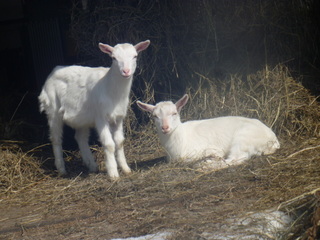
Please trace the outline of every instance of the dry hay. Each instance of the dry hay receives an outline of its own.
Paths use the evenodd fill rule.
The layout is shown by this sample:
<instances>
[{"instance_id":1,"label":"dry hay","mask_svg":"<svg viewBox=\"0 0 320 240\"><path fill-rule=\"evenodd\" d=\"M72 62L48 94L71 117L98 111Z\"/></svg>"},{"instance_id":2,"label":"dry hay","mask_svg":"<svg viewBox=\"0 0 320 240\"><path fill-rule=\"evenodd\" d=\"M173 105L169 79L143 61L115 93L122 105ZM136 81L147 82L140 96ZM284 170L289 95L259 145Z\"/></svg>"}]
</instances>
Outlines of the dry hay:
<instances>
[{"instance_id":1,"label":"dry hay","mask_svg":"<svg viewBox=\"0 0 320 240\"><path fill-rule=\"evenodd\" d=\"M1 161L0 170L1 175L0 180L0 194L13 193L17 191L34 186L37 182L42 180L46 178L44 171L41 167L42 162L37 159L33 157L33 153L38 149L44 146L40 146L27 152L23 152L19 146L22 142L8 141L1 141L0 144L0 163Z\"/></svg>"},{"instance_id":2,"label":"dry hay","mask_svg":"<svg viewBox=\"0 0 320 240\"><path fill-rule=\"evenodd\" d=\"M173 239L194 239L201 236L203 232L214 232L229 218L236 217L250 211L257 211L278 207L297 219L282 239L293 239L305 233L304 237L320 230L315 219L312 227L311 216L320 200L314 194L319 187L320 179L319 153L320 149L319 130L320 104L302 85L292 78L287 68L280 65L271 70L267 68L254 75L250 75L244 80L239 76L232 76L220 81L198 74L200 86L188 88L191 98L183 112L185 120L226 115L239 115L259 118L274 129L280 139L282 148L272 156L255 157L243 165L219 171L203 171L194 167L195 163L164 163L164 153L160 146L152 123L139 122L135 112L130 109L126 127L127 137L125 149L128 160L135 171L129 176L123 176L119 181L111 182L103 173L88 175L72 168L76 176L68 179L57 178L51 173L44 174L38 151L42 149L45 157L47 148L41 146L26 152L2 146L1 163L1 189L2 203L0 211L6 206L15 206L21 204L28 206L39 205L36 213L18 219L18 224L33 230L41 223L48 228L47 236L51 236L49 229L52 224L66 224L57 220L55 216L64 216L67 221L74 221L73 215L80 219L90 219L96 224L112 225L114 229L110 234L114 237L137 236L169 229L176 230ZM64 230L55 231L51 237L70 237L81 232L80 227L72 230L64 226ZM103 155L98 146L94 146L95 154L101 163ZM142 99L151 102L155 100L150 92ZM105 232L101 232L96 238L104 236ZM94 229L98 232L94 225L89 225ZM314 219L318 216L316 211Z\"/></svg>"},{"instance_id":3,"label":"dry hay","mask_svg":"<svg viewBox=\"0 0 320 240\"><path fill-rule=\"evenodd\" d=\"M313 17L317 16L315 1L304 1L296 0L288 1L232 1L226 0L222 2L217 0L187 1L182 0L170 1L166 0L158 1L141 0L137 1L119 1L106 0L102 1L89 1L87 10L83 11L80 1L75 1L71 11L70 33L75 40L75 45L79 51L92 60L84 61L83 64L91 64L98 59L103 56L97 47L98 42L106 42L112 45L121 42L127 42L136 43L147 38L151 40L151 44L147 51L151 54L144 53L140 59L133 89L137 94L144 90L143 85L145 81L152 82L157 95L160 89L170 96L182 90L196 71L206 76L210 75L223 76L227 73L254 73L265 64L276 64L280 62L291 64L300 70L307 65L316 68L315 62L319 57L319 52L317 46L318 41L317 24L313 22ZM104 58L108 61L107 66L110 62L110 58ZM193 77L194 82L197 77Z\"/></svg>"},{"instance_id":4,"label":"dry hay","mask_svg":"<svg viewBox=\"0 0 320 240\"><path fill-rule=\"evenodd\" d=\"M222 80L216 79L210 79L198 74L199 78L199 87L195 89L190 89L190 94L193 101L185 108L184 113L192 118L204 118L229 115L239 115L249 117L258 118L273 129L280 137L318 137L320 134L320 127L319 117L320 107L315 97L311 95L307 89L299 82L299 79L293 79L288 69L282 65L278 65L271 70L267 68L254 74L248 75L243 81L242 76L232 75L228 78Z\"/></svg>"}]
</instances>

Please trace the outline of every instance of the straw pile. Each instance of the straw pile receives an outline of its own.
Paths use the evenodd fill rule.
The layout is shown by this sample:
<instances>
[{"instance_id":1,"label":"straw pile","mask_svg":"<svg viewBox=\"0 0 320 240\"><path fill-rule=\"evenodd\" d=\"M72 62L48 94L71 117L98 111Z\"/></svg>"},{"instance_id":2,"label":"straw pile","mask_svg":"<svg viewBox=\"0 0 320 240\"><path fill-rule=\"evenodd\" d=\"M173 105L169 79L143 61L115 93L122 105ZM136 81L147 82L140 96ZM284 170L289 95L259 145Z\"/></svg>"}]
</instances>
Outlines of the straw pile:
<instances>
[{"instance_id":1,"label":"straw pile","mask_svg":"<svg viewBox=\"0 0 320 240\"><path fill-rule=\"evenodd\" d=\"M84 11L78 4L72 9L71 32L77 42L77 47L85 55L83 63L87 65L110 65L102 59L96 44L101 41L112 45L119 42L137 42L147 39L151 39L151 47L141 54L131 97L131 103L125 123L126 138L125 147L127 159L134 171L130 176L123 176L119 181L111 182L104 173L89 175L81 164L78 151L64 151L67 167L71 171L70 178L57 178L52 165L53 157L49 146L30 147L28 151L22 151L20 147L26 148L25 143L2 141L0 151L0 194L1 198L0 211L10 215L11 208L22 205L34 210L18 218L7 215L0 219L3 237L12 238L22 229L26 229L26 237L54 239L92 239L135 236L171 229L176 230L173 239L200 239L203 232L214 232L230 218L242 215L249 211L259 211L276 207L293 217L295 221L290 229L279 234L279 239L319 239L320 131L320 103L303 85L304 80L297 71L289 70L288 64L299 70L304 59L319 59L318 52L308 49L316 42L316 35L310 36L311 25L304 24L310 20L311 1L246 1L244 5L241 1L156 1L140 0L136 1L110 1L89 1L88 9ZM219 171L203 171L195 167L197 163L166 163L153 125L146 114L140 112L134 103L137 99L151 103L169 99L178 100L184 93L188 93L191 99L182 111L182 120L200 119L228 115L237 115L258 118L275 131L281 143L281 149L273 155L253 158L243 165ZM103 154L97 144L91 147L103 171ZM299 62L295 60L285 64L277 64L298 57Z\"/></svg>"}]
</instances>

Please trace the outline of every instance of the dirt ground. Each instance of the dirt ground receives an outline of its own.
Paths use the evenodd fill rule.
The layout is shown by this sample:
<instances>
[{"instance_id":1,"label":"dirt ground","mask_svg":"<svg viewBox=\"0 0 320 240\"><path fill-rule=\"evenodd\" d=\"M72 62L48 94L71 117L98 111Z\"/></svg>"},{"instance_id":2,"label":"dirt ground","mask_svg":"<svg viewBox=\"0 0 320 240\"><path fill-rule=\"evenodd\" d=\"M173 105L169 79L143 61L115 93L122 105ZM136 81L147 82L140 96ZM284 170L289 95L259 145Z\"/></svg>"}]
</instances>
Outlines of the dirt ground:
<instances>
[{"instance_id":1,"label":"dirt ground","mask_svg":"<svg viewBox=\"0 0 320 240\"><path fill-rule=\"evenodd\" d=\"M203 232L213 232L219 229L227 218L235 218L251 211L256 211L279 207L283 203L319 187L320 179L319 155L320 145L313 141L299 151L288 153L292 148L285 143L282 149L277 153L271 156L256 157L242 165L218 171L209 171L205 172L189 164L174 163L165 163L162 150L151 153L146 152L142 155L130 155L130 162L134 172L128 176L122 175L120 180L112 182L105 173L87 174L79 160L68 162L67 166L71 171L69 178L59 178L52 173L43 175L42 179L1 199L0 206L1 217L0 232L1 239L108 239L124 237L140 236L174 228L176 232L172 239L198 239ZM287 213L296 217L302 213L307 214L308 224L300 228L305 231L307 227L312 226L310 218L313 210L314 198L303 198L291 206L285 204ZM49 147L45 147L40 151L48 151ZM95 154L100 157L100 151Z\"/></svg>"}]
</instances>

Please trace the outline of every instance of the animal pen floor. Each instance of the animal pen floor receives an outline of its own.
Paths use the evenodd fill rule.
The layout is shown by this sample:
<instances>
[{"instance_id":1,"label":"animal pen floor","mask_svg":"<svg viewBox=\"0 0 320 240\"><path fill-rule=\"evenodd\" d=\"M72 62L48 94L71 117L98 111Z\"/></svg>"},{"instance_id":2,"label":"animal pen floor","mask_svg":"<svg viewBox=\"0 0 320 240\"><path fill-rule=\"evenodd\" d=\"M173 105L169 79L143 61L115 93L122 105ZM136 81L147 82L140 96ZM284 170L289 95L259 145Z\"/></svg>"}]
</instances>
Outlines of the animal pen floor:
<instances>
[{"instance_id":1,"label":"animal pen floor","mask_svg":"<svg viewBox=\"0 0 320 240\"><path fill-rule=\"evenodd\" d=\"M171 229L176 230L174 239L198 239L202 233L218 231L228 218L237 218L251 211L258 211L278 207L290 214L297 217L303 213L308 213L304 217L310 221L307 225L299 220L292 230L288 229L288 233L294 233L300 228L299 234L308 227L313 227L310 218L313 212L316 198L313 194L305 194L319 188L320 176L319 154L320 148L320 141L314 139L295 148L289 143L284 143L280 152L268 157L257 157L240 166L218 171L202 171L190 165L166 163L159 156L162 152L147 153L137 155L129 153L128 158L135 171L129 176L122 176L119 181L111 182L104 173L83 175L80 160L73 164L78 165L80 169L73 169L71 178L60 178L44 174L42 178L2 198L0 204L1 218L0 239L109 239L119 237L139 236L164 230ZM301 195L299 200L292 203L289 200ZM3 146L2 153L10 154ZM40 151L49 150L44 147Z\"/></svg>"},{"instance_id":2,"label":"animal pen floor","mask_svg":"<svg viewBox=\"0 0 320 240\"><path fill-rule=\"evenodd\" d=\"M254 157L242 165L216 171L199 169L197 163L165 163L163 156L165 155L159 144L153 125L149 123L142 128L132 129L126 134L125 149L128 161L134 171L131 175L126 176L122 174L120 179L114 182L110 181L105 173L88 174L81 163L78 151L65 151L66 164L70 174L67 178L57 177L53 167L52 149L49 144L29 147L23 142L8 141L4 140L0 142L0 175L1 179L0 192L0 239L108 239L138 236L166 231L174 232L167 239L212 239L221 228L232 231L228 224L228 219L238 219L252 212L259 212L271 209L277 209L282 211L294 220L278 237L256 232L259 239L315 239L319 238L320 203L320 149L319 128L320 104L303 87L295 82L280 68L256 78L252 77L244 84L231 78L236 87L226 87L226 97L230 102L207 98L220 96L225 89L207 85L206 89L194 91L189 105L197 108L186 107L184 112L189 119L208 111L202 111L201 107L206 105L207 109L236 110L239 115L258 114L269 126L274 123L273 128L279 137L281 149L271 156ZM95 144L92 148L102 170L103 153ZM261 98L253 94L262 93ZM207 105L200 101L207 99ZM239 109L249 109L240 113ZM128 118L133 119L131 111ZM233 101L235 97L242 101ZM236 114L235 112L219 114ZM213 117L217 112L210 113ZM210 106L211 101L215 106ZM238 233L242 230L236 229Z\"/></svg>"}]
</instances>

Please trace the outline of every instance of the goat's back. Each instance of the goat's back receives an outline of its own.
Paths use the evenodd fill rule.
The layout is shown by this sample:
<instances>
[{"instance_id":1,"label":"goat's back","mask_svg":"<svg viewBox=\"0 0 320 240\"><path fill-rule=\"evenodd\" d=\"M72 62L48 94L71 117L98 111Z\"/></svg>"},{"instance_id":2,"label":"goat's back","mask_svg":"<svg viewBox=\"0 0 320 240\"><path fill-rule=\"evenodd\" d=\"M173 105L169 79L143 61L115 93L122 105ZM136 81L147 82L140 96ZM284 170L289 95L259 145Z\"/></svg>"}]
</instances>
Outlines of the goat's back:
<instances>
[{"instance_id":1,"label":"goat's back","mask_svg":"<svg viewBox=\"0 0 320 240\"><path fill-rule=\"evenodd\" d=\"M102 67L94 68L74 65L72 66L59 66L55 67L48 77L44 85L41 93L39 97L40 106L40 110L46 112L49 116L53 116L58 113L63 116L64 121L71 126L80 125L92 125L93 121L92 117L96 114L94 110L98 103L93 103L92 97L96 95L93 91L99 92L103 91L103 88L106 88L105 84L101 81L110 69Z\"/></svg>"},{"instance_id":2,"label":"goat's back","mask_svg":"<svg viewBox=\"0 0 320 240\"><path fill-rule=\"evenodd\" d=\"M106 75L110 68L100 67L93 67L95 68L90 67L74 65L70 66L56 66L53 70L48 77L44 86L45 89L47 84L51 84L49 85L55 84L59 81L66 84L73 85L74 88L84 87L89 88L100 80Z\"/></svg>"}]
</instances>

